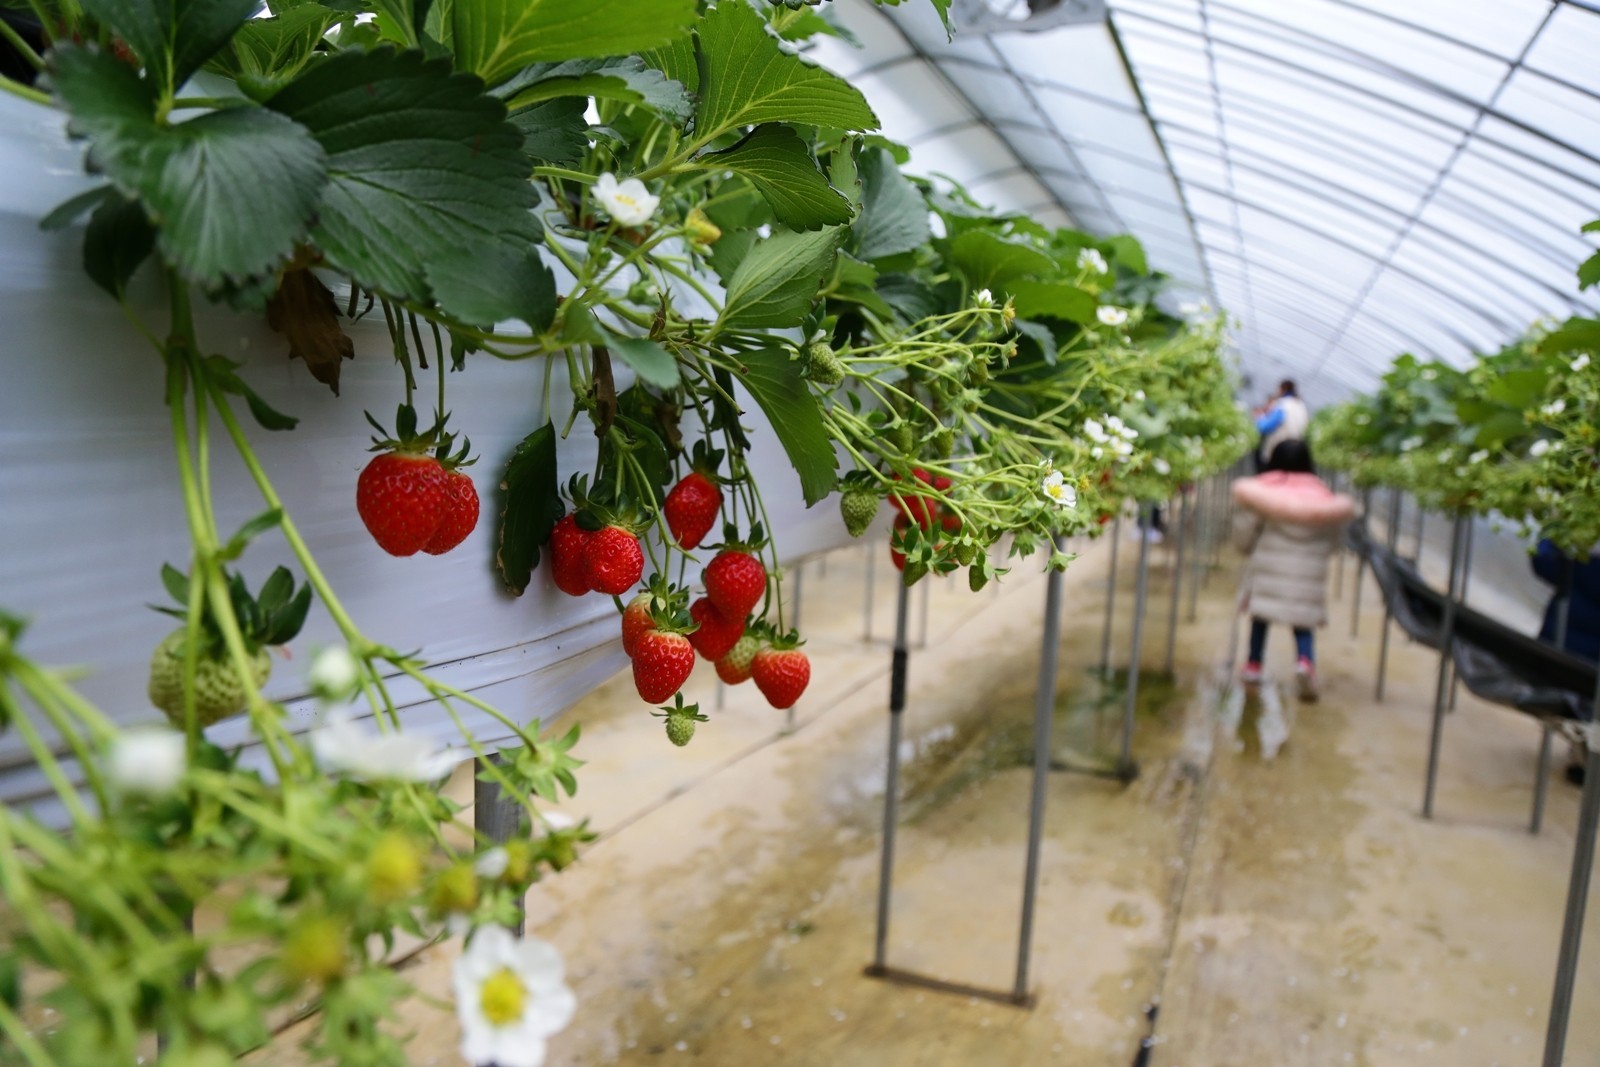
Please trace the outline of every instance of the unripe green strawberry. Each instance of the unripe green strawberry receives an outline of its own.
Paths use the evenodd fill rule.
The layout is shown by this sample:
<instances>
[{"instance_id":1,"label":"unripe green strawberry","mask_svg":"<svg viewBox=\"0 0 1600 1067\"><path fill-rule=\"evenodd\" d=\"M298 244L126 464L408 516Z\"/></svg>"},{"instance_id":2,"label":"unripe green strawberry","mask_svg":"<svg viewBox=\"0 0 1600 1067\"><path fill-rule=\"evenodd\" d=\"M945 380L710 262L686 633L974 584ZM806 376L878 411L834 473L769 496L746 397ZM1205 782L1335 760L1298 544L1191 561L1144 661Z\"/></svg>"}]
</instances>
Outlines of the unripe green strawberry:
<instances>
[{"instance_id":1,"label":"unripe green strawberry","mask_svg":"<svg viewBox=\"0 0 1600 1067\"><path fill-rule=\"evenodd\" d=\"M243 711L248 701L247 688L229 660L213 658L202 651L196 662L195 687L195 709L198 725L205 727ZM184 696L183 685L186 629L179 628L163 639L152 655L147 693L153 704L165 712L172 724L181 730L184 726ZM257 689L264 685L270 672L270 661L265 649L258 649L252 658L253 681Z\"/></svg>"},{"instance_id":2,"label":"unripe green strawberry","mask_svg":"<svg viewBox=\"0 0 1600 1067\"><path fill-rule=\"evenodd\" d=\"M945 427L933 435L929 443L929 450L933 457L940 459L948 458L954 452L955 436L953 431Z\"/></svg>"},{"instance_id":3,"label":"unripe green strawberry","mask_svg":"<svg viewBox=\"0 0 1600 1067\"><path fill-rule=\"evenodd\" d=\"M715 666L719 677L725 684L735 685L750 679L753 658L762 645L755 636L745 635L736 642L732 649L716 662Z\"/></svg>"},{"instance_id":4,"label":"unripe green strawberry","mask_svg":"<svg viewBox=\"0 0 1600 1067\"><path fill-rule=\"evenodd\" d=\"M665 720L665 728L668 739L674 745L678 747L686 746L695 734L696 720L690 716L673 713L668 715Z\"/></svg>"},{"instance_id":5,"label":"unripe green strawberry","mask_svg":"<svg viewBox=\"0 0 1600 1067\"><path fill-rule=\"evenodd\" d=\"M975 565L969 568L969 587L971 591L975 593L981 591L987 583L988 577L983 567Z\"/></svg>"},{"instance_id":6,"label":"unripe green strawberry","mask_svg":"<svg viewBox=\"0 0 1600 1067\"><path fill-rule=\"evenodd\" d=\"M849 490L841 494L840 506L842 518L848 533L853 537L863 536L875 517L879 508L879 499L874 493L864 490Z\"/></svg>"},{"instance_id":7,"label":"unripe green strawberry","mask_svg":"<svg viewBox=\"0 0 1600 1067\"><path fill-rule=\"evenodd\" d=\"M910 425L903 422L887 428L884 434L885 441L894 451L903 456L910 456L915 446L915 435Z\"/></svg>"},{"instance_id":8,"label":"unripe green strawberry","mask_svg":"<svg viewBox=\"0 0 1600 1067\"><path fill-rule=\"evenodd\" d=\"M828 344L822 341L816 341L807 346L805 352L808 378L819 385L828 386L838 385L845 377L845 368Z\"/></svg>"}]
</instances>

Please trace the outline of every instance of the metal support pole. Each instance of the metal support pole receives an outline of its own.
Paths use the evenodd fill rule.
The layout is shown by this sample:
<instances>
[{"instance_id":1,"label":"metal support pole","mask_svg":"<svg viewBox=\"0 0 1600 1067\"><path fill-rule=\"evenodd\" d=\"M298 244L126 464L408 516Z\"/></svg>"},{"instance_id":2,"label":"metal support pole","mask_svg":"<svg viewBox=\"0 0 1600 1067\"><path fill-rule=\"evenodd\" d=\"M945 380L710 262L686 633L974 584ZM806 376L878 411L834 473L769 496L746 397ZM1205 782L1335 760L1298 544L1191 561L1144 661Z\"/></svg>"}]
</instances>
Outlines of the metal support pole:
<instances>
[{"instance_id":1,"label":"metal support pole","mask_svg":"<svg viewBox=\"0 0 1600 1067\"><path fill-rule=\"evenodd\" d=\"M1541 723L1542 733L1537 765L1534 802L1530 824L1530 833L1537 835L1541 830L1547 790L1553 733L1551 726L1547 723Z\"/></svg>"},{"instance_id":2,"label":"metal support pole","mask_svg":"<svg viewBox=\"0 0 1600 1067\"><path fill-rule=\"evenodd\" d=\"M1194 496L1195 513L1192 520L1195 531L1195 543L1190 553L1191 561L1191 571L1189 579L1189 598L1187 621L1191 623L1196 621L1202 563L1209 534L1208 529L1212 508L1208 506L1205 498L1211 491L1210 481L1201 486L1197 486Z\"/></svg>"},{"instance_id":3,"label":"metal support pole","mask_svg":"<svg viewBox=\"0 0 1600 1067\"><path fill-rule=\"evenodd\" d=\"M1440 655L1431 732L1424 801L1422 813L1424 818L1432 817L1446 699L1447 674L1451 664L1456 608L1456 581L1462 560L1467 520L1462 515L1456 515L1452 531L1449 575L1440 631Z\"/></svg>"},{"instance_id":4,"label":"metal support pole","mask_svg":"<svg viewBox=\"0 0 1600 1067\"><path fill-rule=\"evenodd\" d=\"M1542 1067L1561 1067L1564 1053L1596 841L1597 829L1600 825L1600 749L1592 735L1589 739L1584 789L1580 810L1551 1011ZM1595 697L1600 704L1600 691Z\"/></svg>"},{"instance_id":5,"label":"metal support pole","mask_svg":"<svg viewBox=\"0 0 1600 1067\"><path fill-rule=\"evenodd\" d=\"M1464 606L1467 600L1467 591L1473 559L1475 526L1469 518L1468 522L1459 597ZM1455 710L1459 685L1459 678L1452 660L1451 687L1448 708L1451 712Z\"/></svg>"},{"instance_id":6,"label":"metal support pole","mask_svg":"<svg viewBox=\"0 0 1600 1067\"><path fill-rule=\"evenodd\" d=\"M864 599L864 618L863 641L870 642L872 638L874 598L875 594L876 544L869 542L866 546L866 573Z\"/></svg>"},{"instance_id":7,"label":"metal support pole","mask_svg":"<svg viewBox=\"0 0 1600 1067\"><path fill-rule=\"evenodd\" d=\"M1418 501L1416 507L1417 516L1415 532L1415 540L1413 558L1419 561L1419 567L1423 552L1424 538L1425 510ZM1469 533L1469 556L1470 554L1470 531Z\"/></svg>"},{"instance_id":8,"label":"metal support pole","mask_svg":"<svg viewBox=\"0 0 1600 1067\"><path fill-rule=\"evenodd\" d=\"M1177 540L1173 560L1165 665L1165 673L1169 678L1175 675L1175 649L1186 538L1186 530L1189 508L1187 497L1180 491L1178 506L1176 510L1177 528Z\"/></svg>"},{"instance_id":9,"label":"metal support pole","mask_svg":"<svg viewBox=\"0 0 1600 1067\"><path fill-rule=\"evenodd\" d=\"M916 646L921 650L927 647L932 582L925 577L922 583L920 603L919 638Z\"/></svg>"},{"instance_id":10,"label":"metal support pole","mask_svg":"<svg viewBox=\"0 0 1600 1067\"><path fill-rule=\"evenodd\" d=\"M1110 658L1113 622L1116 592L1117 557L1121 538L1122 520L1121 507L1119 502L1113 525L1111 535L1111 553L1107 581L1106 605L1102 641L1100 672L1103 679L1109 679L1111 670Z\"/></svg>"},{"instance_id":11,"label":"metal support pole","mask_svg":"<svg viewBox=\"0 0 1600 1067\"><path fill-rule=\"evenodd\" d=\"M796 564L792 577L791 616L789 623L790 627L796 630L802 630L801 618L803 586L803 574L804 562Z\"/></svg>"},{"instance_id":12,"label":"metal support pole","mask_svg":"<svg viewBox=\"0 0 1600 1067\"><path fill-rule=\"evenodd\" d=\"M1385 604L1384 620L1381 631L1379 655L1376 678L1375 699L1381 702L1384 697L1392 615L1392 611L1386 597ZM1386 534L1387 538L1387 546L1391 556L1396 553L1401 505L1400 491L1392 489L1390 496L1390 508Z\"/></svg>"},{"instance_id":13,"label":"metal support pole","mask_svg":"<svg viewBox=\"0 0 1600 1067\"><path fill-rule=\"evenodd\" d=\"M506 798L497 782L484 779L482 774L486 761L498 765L504 764L501 754L494 754L484 759L476 761L478 774L474 780L474 829L487 839L499 843L507 842L522 832L522 807L514 801ZM519 900L517 904L517 917L512 929L514 934L520 938L524 933L526 920L523 902Z\"/></svg>"},{"instance_id":14,"label":"metal support pole","mask_svg":"<svg viewBox=\"0 0 1600 1067\"><path fill-rule=\"evenodd\" d=\"M1019 1000L1027 996L1029 967L1039 873L1041 842L1051 758L1051 737L1055 707L1055 696L1058 668L1063 574L1057 570L1050 570L1047 583L1041 657L1035 705L1034 736L1034 761L1025 880L1015 982L1013 994ZM1057 536L1054 540L1056 550L1061 551L1062 538Z\"/></svg>"},{"instance_id":15,"label":"metal support pole","mask_svg":"<svg viewBox=\"0 0 1600 1067\"><path fill-rule=\"evenodd\" d=\"M896 629L892 656L888 756L876 934L873 967L880 969L885 968L889 925L895 837L898 805L898 788L902 716L905 705L908 667L908 641L909 589L902 581L897 588Z\"/></svg>"},{"instance_id":16,"label":"metal support pole","mask_svg":"<svg viewBox=\"0 0 1600 1067\"><path fill-rule=\"evenodd\" d=\"M1341 538L1335 552L1335 563L1336 571L1333 586L1334 600L1341 598L1345 571L1345 561L1348 551ZM1339 492L1343 491L1344 475L1336 475L1333 491Z\"/></svg>"},{"instance_id":17,"label":"metal support pole","mask_svg":"<svg viewBox=\"0 0 1600 1067\"><path fill-rule=\"evenodd\" d=\"M1356 638L1359 633L1360 603L1361 599L1362 577L1366 562L1365 557L1358 557L1356 563L1354 588L1352 598L1351 637ZM1371 491L1368 487L1362 491L1362 514L1364 518L1370 516Z\"/></svg>"},{"instance_id":18,"label":"metal support pole","mask_svg":"<svg viewBox=\"0 0 1600 1067\"><path fill-rule=\"evenodd\" d=\"M1143 626L1148 588L1148 567L1149 541L1141 537L1136 582L1136 592L1121 749L1117 773L1125 779L1131 779L1136 773L1132 759L1131 748L1140 676ZM1140 513L1149 522L1149 505L1140 503Z\"/></svg>"}]
</instances>

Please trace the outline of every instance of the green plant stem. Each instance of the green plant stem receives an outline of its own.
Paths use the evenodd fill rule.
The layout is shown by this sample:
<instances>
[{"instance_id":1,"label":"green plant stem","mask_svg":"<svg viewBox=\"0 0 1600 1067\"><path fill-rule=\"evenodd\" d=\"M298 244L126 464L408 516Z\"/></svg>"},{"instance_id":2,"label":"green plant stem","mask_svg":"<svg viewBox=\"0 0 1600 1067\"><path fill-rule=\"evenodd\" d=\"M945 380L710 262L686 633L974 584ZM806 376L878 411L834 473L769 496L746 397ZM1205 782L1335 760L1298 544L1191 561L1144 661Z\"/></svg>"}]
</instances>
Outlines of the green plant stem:
<instances>
[{"instance_id":1,"label":"green plant stem","mask_svg":"<svg viewBox=\"0 0 1600 1067\"><path fill-rule=\"evenodd\" d=\"M52 106L53 102L50 96L44 93L6 77L0 75L0 90L31 102L45 106Z\"/></svg>"},{"instance_id":2,"label":"green plant stem","mask_svg":"<svg viewBox=\"0 0 1600 1067\"><path fill-rule=\"evenodd\" d=\"M0 1031L22 1056L30 1067L57 1067L56 1062L33 1036L21 1019L0 998Z\"/></svg>"},{"instance_id":3,"label":"green plant stem","mask_svg":"<svg viewBox=\"0 0 1600 1067\"><path fill-rule=\"evenodd\" d=\"M37 71L43 71L45 67L44 61L26 40L5 20L0 19L0 38L8 42L27 63Z\"/></svg>"},{"instance_id":4,"label":"green plant stem","mask_svg":"<svg viewBox=\"0 0 1600 1067\"><path fill-rule=\"evenodd\" d=\"M562 179L581 183L586 185L594 183L598 179L598 175L572 169L550 166L535 166L532 170L533 177Z\"/></svg>"},{"instance_id":5,"label":"green plant stem","mask_svg":"<svg viewBox=\"0 0 1600 1067\"><path fill-rule=\"evenodd\" d=\"M24 664L19 666L16 673L36 705L42 710L65 740L82 768L85 781L103 812L110 810L109 794L101 771L86 741L80 734L71 716L58 702L43 673ZM70 799L63 797L70 807L75 807L76 793ZM14 720L23 721L20 711L13 716Z\"/></svg>"}]
</instances>

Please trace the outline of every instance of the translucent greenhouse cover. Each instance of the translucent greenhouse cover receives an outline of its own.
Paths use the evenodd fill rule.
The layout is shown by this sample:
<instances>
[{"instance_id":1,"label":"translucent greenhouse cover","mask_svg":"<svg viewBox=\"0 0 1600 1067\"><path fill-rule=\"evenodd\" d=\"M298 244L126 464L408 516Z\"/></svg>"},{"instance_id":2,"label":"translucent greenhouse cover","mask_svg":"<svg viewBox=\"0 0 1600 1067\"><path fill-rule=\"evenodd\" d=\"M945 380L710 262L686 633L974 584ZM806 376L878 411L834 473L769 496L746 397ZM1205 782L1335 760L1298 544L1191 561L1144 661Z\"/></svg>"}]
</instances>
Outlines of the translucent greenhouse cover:
<instances>
[{"instance_id":1,"label":"translucent greenhouse cover","mask_svg":"<svg viewBox=\"0 0 1600 1067\"><path fill-rule=\"evenodd\" d=\"M810 55L859 85L878 111L885 133L911 147L913 173L950 176L987 204L1098 234L1131 233L1144 242L1152 267L1172 276L1172 307L1207 301L1231 315L1240 365L1258 392L1284 375L1297 378L1315 403L1369 388L1401 351L1462 365L1522 334L1538 319L1600 312L1600 294L1578 292L1575 268L1594 248L1579 227L1600 215L1600 0L1124 0L954 0L952 41L926 2L880 10L867 0L838 0L830 7L847 37L820 39Z\"/></svg>"}]
</instances>

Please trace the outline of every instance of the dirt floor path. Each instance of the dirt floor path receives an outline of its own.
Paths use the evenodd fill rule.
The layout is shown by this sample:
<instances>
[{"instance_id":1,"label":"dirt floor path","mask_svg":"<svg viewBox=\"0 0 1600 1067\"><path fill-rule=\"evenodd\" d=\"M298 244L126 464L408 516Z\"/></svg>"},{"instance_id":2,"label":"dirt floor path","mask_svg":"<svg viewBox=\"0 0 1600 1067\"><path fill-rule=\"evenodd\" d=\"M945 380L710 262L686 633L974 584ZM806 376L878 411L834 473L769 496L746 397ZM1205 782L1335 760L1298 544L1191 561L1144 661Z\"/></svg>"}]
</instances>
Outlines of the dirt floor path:
<instances>
[{"instance_id":1,"label":"dirt floor path","mask_svg":"<svg viewBox=\"0 0 1600 1067\"><path fill-rule=\"evenodd\" d=\"M529 930L562 948L581 1007L571 1029L551 1041L550 1064L826 1065L832 1067L1035 1064L1177 1067L1532 1064L1542 1046L1578 792L1554 783L1542 836L1526 832L1538 731L1530 719L1464 697L1447 723L1437 819L1418 817L1435 656L1395 638L1386 702L1371 699L1379 616L1369 582L1359 638L1349 636L1349 578L1321 640L1324 700L1302 706L1269 684L1255 700L1234 702L1217 691L1232 626L1232 572L1225 552L1175 645L1176 680L1162 678L1172 558L1166 545L1152 552L1151 594L1134 750L1142 772L1133 783L1065 771L1050 778L1029 1010L863 978L873 947L893 590L885 565L875 569L873 640L863 641L864 552L852 549L804 567L802 611L816 673L791 729L746 685L717 697L709 669L691 683L711 717L686 750L671 749L624 677L591 696L570 715L584 726L582 792L567 808L606 833L576 866L529 897ZM1021 561L997 595L939 582L929 595L926 647L912 651L903 751L906 762L889 963L950 981L1009 991L1014 980L1032 758L1031 721L1044 584L1035 561ZM1063 767L1108 767L1118 754L1123 684L1098 676L1108 550L1090 545L1068 573L1053 755ZM420 1001L401 1012L416 1065L458 1063L449 1010ZM1587 953L1567 1061L1592 1064L1600 1054L1600 954ZM1135 550L1121 544L1113 661L1126 663ZM447 996L454 944L429 948L408 967L425 991ZM1289 678L1288 635L1274 634L1270 668ZM282 1042L260 1062L296 1062ZM912 635L920 631L920 593L913 594Z\"/></svg>"}]
</instances>

